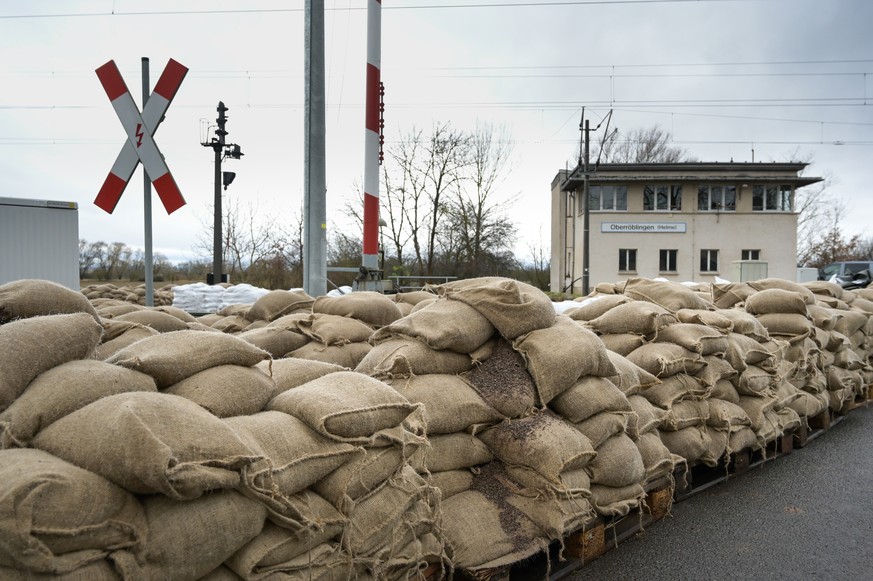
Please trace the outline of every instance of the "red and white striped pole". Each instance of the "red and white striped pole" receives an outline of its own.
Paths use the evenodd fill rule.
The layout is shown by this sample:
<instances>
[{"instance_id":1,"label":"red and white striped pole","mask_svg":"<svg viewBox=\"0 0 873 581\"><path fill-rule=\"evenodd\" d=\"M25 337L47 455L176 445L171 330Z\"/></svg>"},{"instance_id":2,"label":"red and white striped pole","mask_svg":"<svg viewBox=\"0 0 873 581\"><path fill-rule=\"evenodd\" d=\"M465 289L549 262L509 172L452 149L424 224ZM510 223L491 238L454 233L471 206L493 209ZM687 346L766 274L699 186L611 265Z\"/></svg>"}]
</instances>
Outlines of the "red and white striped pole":
<instances>
[{"instance_id":1,"label":"red and white striped pole","mask_svg":"<svg viewBox=\"0 0 873 581\"><path fill-rule=\"evenodd\" d=\"M362 266L369 269L378 269L378 259L379 187L380 116L381 21L381 0L368 0L367 25L367 62L365 123L366 127L364 181L364 221Z\"/></svg>"}]
</instances>

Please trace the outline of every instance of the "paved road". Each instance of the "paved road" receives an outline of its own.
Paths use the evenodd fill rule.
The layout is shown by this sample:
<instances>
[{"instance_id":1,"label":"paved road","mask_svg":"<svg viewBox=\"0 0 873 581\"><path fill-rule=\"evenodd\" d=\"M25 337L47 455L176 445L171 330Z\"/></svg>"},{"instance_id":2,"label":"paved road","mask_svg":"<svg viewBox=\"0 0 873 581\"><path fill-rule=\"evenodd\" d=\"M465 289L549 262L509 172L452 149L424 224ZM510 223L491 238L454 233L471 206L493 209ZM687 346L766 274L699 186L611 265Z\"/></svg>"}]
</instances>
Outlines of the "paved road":
<instances>
[{"instance_id":1,"label":"paved road","mask_svg":"<svg viewBox=\"0 0 873 581\"><path fill-rule=\"evenodd\" d=\"M873 407L858 409L805 447L699 493L673 507L672 516L650 526L646 531L620 545L572 576L573 580L729 580L873 580Z\"/></svg>"}]
</instances>

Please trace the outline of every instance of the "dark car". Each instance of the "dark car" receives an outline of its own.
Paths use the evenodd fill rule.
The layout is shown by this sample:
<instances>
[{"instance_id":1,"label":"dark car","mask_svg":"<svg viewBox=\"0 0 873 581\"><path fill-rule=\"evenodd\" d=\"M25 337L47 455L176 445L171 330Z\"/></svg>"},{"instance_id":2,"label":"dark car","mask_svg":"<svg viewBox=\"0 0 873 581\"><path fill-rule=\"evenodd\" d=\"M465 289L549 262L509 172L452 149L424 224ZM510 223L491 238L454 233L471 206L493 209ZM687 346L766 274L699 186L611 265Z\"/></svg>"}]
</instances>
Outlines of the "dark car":
<instances>
[{"instance_id":1,"label":"dark car","mask_svg":"<svg viewBox=\"0 0 873 581\"><path fill-rule=\"evenodd\" d=\"M843 262L835 262L827 265L819 269L819 274L818 279L829 281L833 279L833 277L850 279L854 275L862 271L867 271L873 273L873 261L845 261Z\"/></svg>"}]
</instances>

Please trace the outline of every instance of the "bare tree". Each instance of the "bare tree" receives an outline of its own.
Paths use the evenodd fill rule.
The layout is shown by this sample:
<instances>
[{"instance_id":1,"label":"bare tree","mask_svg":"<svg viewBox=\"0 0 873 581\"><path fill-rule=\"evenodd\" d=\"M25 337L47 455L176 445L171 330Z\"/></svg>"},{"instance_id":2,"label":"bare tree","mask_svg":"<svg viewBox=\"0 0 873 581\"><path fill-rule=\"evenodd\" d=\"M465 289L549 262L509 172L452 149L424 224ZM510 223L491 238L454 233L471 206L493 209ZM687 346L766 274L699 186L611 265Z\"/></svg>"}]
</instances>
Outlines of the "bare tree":
<instances>
[{"instance_id":1,"label":"bare tree","mask_svg":"<svg viewBox=\"0 0 873 581\"><path fill-rule=\"evenodd\" d=\"M590 159L599 159L605 163L671 163L697 161L683 148L672 144L672 136L670 132L666 131L658 124L650 127L635 129L625 134L614 132L602 144L594 144Z\"/></svg>"}]
</instances>

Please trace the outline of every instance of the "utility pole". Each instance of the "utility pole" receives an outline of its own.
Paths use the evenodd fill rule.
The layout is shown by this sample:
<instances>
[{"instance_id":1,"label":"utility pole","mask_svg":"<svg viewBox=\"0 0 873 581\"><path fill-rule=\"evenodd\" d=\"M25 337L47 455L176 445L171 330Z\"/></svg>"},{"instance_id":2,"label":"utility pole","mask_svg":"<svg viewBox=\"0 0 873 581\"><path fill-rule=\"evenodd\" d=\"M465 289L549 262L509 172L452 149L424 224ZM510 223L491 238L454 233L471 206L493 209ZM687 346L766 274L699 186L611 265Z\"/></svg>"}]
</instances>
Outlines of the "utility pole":
<instances>
[{"instance_id":1,"label":"utility pole","mask_svg":"<svg viewBox=\"0 0 873 581\"><path fill-rule=\"evenodd\" d=\"M226 143L226 137L229 133L226 129L227 118L226 113L228 109L223 102L219 101L217 108L218 114L215 136L208 142L202 142L201 145L212 148L214 152L214 232L213 255L213 268L211 276L207 278L207 284L217 284L224 282L223 267L223 242L222 221L223 217L222 202L222 184L226 190L235 177L236 173L228 172L222 173L221 166L224 158L240 159L244 155L239 145Z\"/></svg>"},{"instance_id":2,"label":"utility pole","mask_svg":"<svg viewBox=\"0 0 873 581\"><path fill-rule=\"evenodd\" d=\"M148 173L143 166L144 198L144 258L146 294L145 298L146 306L154 306L153 252L152 226L151 183ZM141 57L142 75L142 105L144 111L148 100L150 90L149 73L149 57Z\"/></svg>"},{"instance_id":3,"label":"utility pole","mask_svg":"<svg viewBox=\"0 0 873 581\"><path fill-rule=\"evenodd\" d=\"M326 148L325 127L326 107L324 51L324 0L305 0L305 28L304 41L305 45L304 154L304 233L303 256L303 279L304 291L313 297L323 295L327 293L326 220Z\"/></svg>"},{"instance_id":4,"label":"utility pole","mask_svg":"<svg viewBox=\"0 0 873 581\"><path fill-rule=\"evenodd\" d=\"M582 288L583 296L587 296L590 291L589 273L590 249L590 216L589 181L590 177L589 170L589 157L590 133L589 120L584 120L584 158L583 181L583 210L584 214L583 223L583 263Z\"/></svg>"}]
</instances>

